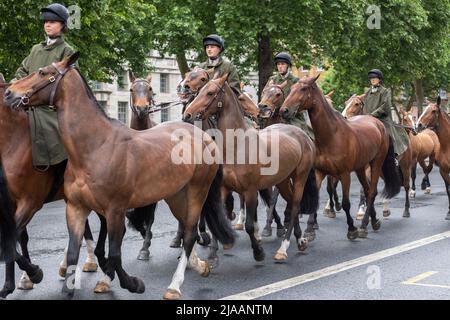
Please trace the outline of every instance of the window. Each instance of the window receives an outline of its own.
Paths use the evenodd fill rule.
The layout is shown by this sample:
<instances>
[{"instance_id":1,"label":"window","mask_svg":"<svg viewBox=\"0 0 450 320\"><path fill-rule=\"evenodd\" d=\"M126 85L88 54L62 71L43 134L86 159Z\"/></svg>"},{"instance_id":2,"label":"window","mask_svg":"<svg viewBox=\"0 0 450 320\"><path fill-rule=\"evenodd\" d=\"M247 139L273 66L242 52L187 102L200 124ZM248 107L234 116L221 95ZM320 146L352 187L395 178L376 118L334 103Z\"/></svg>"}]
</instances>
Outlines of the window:
<instances>
[{"instance_id":1,"label":"window","mask_svg":"<svg viewBox=\"0 0 450 320\"><path fill-rule=\"evenodd\" d=\"M165 109L167 108L169 104L162 104L161 107L162 108L161 113L161 122L164 122L169 121L169 109Z\"/></svg>"},{"instance_id":2,"label":"window","mask_svg":"<svg viewBox=\"0 0 450 320\"><path fill-rule=\"evenodd\" d=\"M160 74L160 92L163 93L168 93L170 92L169 83L169 74Z\"/></svg>"},{"instance_id":3,"label":"window","mask_svg":"<svg viewBox=\"0 0 450 320\"><path fill-rule=\"evenodd\" d=\"M119 74L117 80L118 86L118 90L123 91L128 90L128 76L126 72L124 71L120 73Z\"/></svg>"},{"instance_id":4,"label":"window","mask_svg":"<svg viewBox=\"0 0 450 320\"><path fill-rule=\"evenodd\" d=\"M127 124L128 105L128 102L118 102L118 120L126 124Z\"/></svg>"},{"instance_id":5,"label":"window","mask_svg":"<svg viewBox=\"0 0 450 320\"><path fill-rule=\"evenodd\" d=\"M95 81L94 84L94 90L100 91L103 90L103 83L98 81Z\"/></svg>"}]
</instances>

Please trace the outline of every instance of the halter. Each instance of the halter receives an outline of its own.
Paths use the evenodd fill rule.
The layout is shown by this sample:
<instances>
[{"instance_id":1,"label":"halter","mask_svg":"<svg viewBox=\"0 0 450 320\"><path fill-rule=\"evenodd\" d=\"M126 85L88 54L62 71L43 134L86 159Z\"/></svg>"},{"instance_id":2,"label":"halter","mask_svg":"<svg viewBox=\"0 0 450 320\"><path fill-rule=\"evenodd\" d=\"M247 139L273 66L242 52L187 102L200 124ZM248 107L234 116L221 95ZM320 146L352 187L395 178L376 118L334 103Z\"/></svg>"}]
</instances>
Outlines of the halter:
<instances>
[{"instance_id":1,"label":"halter","mask_svg":"<svg viewBox=\"0 0 450 320\"><path fill-rule=\"evenodd\" d=\"M152 97L150 97L149 96L150 104L145 106L143 110L144 110L144 115L147 116L151 113L151 108L155 106L154 100L152 95ZM134 113L137 115L139 115L139 113L136 106L133 103L131 87L130 90L130 107L133 113ZM151 85L149 81L144 79L138 79L133 82L132 87L136 84L139 83L144 83L148 86L147 87L151 88Z\"/></svg>"},{"instance_id":2,"label":"halter","mask_svg":"<svg viewBox=\"0 0 450 320\"><path fill-rule=\"evenodd\" d=\"M199 116L202 116L209 108L216 99L220 96L217 106L220 109L222 109L223 105L222 99L225 92L224 88L225 84L221 87L214 82L212 81L209 83L213 83L219 90L215 95L209 102L206 106L199 114Z\"/></svg>"},{"instance_id":3,"label":"halter","mask_svg":"<svg viewBox=\"0 0 450 320\"><path fill-rule=\"evenodd\" d=\"M264 104L269 107L271 109L269 113L269 119L273 117L273 116L277 114L277 109L279 110L279 108L276 108L273 104L266 104L268 103ZM269 90L273 87L279 88L282 94L283 102L285 99L285 94L282 88L281 89L281 85L272 84L268 89Z\"/></svg>"},{"instance_id":4,"label":"halter","mask_svg":"<svg viewBox=\"0 0 450 320\"><path fill-rule=\"evenodd\" d=\"M31 97L48 86L54 83L55 84L52 89L50 96L49 107L54 110L57 108L54 105L54 99L59 83L69 70L74 69L75 65L70 66L61 71L57 66L56 63L52 63L52 67L57 71L56 77L52 75L47 80L47 81L33 89L33 88L25 93L21 98L20 102L14 106L14 109L18 109L21 107L26 107L29 105ZM41 68L38 70L40 71L43 69Z\"/></svg>"}]
</instances>

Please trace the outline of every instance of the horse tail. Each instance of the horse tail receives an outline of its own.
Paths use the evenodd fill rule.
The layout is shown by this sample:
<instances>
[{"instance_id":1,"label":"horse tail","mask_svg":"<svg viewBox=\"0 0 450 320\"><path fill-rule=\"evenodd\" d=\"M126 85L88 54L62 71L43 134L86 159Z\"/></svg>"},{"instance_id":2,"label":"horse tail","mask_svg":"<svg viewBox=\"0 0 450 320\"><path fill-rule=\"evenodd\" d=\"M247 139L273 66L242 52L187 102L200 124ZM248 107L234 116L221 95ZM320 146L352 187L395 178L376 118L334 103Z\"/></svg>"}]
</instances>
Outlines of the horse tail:
<instances>
[{"instance_id":1,"label":"horse tail","mask_svg":"<svg viewBox=\"0 0 450 320\"><path fill-rule=\"evenodd\" d=\"M386 199L390 199L399 193L402 185L402 174L398 164L396 162L392 137L389 135L389 145L388 152L382 166L382 172L384 177L385 185L382 194Z\"/></svg>"},{"instance_id":2,"label":"horse tail","mask_svg":"<svg viewBox=\"0 0 450 320\"><path fill-rule=\"evenodd\" d=\"M235 235L230 222L226 217L220 194L220 190L222 185L223 175L223 168L221 164L211 185L205 202L202 209L202 216L204 216L207 224L213 236L217 238L218 241L227 246L232 246L235 241Z\"/></svg>"},{"instance_id":3,"label":"horse tail","mask_svg":"<svg viewBox=\"0 0 450 320\"><path fill-rule=\"evenodd\" d=\"M9 263L14 261L15 256L15 252L17 237L17 232L14 214L15 214L13 203L8 190L6 177L2 163L0 162L0 260Z\"/></svg>"},{"instance_id":4,"label":"horse tail","mask_svg":"<svg viewBox=\"0 0 450 320\"><path fill-rule=\"evenodd\" d=\"M309 173L304 189L303 195L300 204L300 209L302 214L314 214L317 212L319 204L319 191L317 185L315 173L315 169L313 167Z\"/></svg>"},{"instance_id":5,"label":"horse tail","mask_svg":"<svg viewBox=\"0 0 450 320\"><path fill-rule=\"evenodd\" d=\"M152 215L154 215L157 205L157 203L155 203L141 208L129 209L126 214L129 221L128 224L129 227L141 233L141 235L145 238L146 228L149 224L150 219Z\"/></svg>"}]
</instances>

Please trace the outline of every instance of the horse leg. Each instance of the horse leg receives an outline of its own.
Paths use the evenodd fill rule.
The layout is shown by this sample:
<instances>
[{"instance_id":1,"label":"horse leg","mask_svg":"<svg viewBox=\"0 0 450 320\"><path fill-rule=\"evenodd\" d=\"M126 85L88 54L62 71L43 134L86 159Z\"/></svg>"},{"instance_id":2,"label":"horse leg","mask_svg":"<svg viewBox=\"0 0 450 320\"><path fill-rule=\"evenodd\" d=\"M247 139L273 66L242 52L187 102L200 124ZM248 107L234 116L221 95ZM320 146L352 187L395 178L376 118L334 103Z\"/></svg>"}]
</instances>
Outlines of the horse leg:
<instances>
[{"instance_id":1,"label":"horse leg","mask_svg":"<svg viewBox=\"0 0 450 320\"><path fill-rule=\"evenodd\" d=\"M371 173L369 193L367 199L367 212L369 213L373 230L375 231L379 230L381 226L381 222L380 220L376 218L376 212L374 204L376 196L377 196L377 186L379 178L381 174L381 166L377 167L373 166L371 166Z\"/></svg>"},{"instance_id":2,"label":"horse leg","mask_svg":"<svg viewBox=\"0 0 450 320\"><path fill-rule=\"evenodd\" d=\"M351 205L349 198L350 194L350 189L351 179L350 174L344 174L340 176L343 197L342 198L342 205L345 212L347 221L348 229L347 238L350 240L355 240L358 236L358 231L356 227L354 225L354 221L350 213ZM362 174L364 174L364 171L362 171Z\"/></svg>"},{"instance_id":3,"label":"horse leg","mask_svg":"<svg viewBox=\"0 0 450 320\"><path fill-rule=\"evenodd\" d=\"M237 230L242 230L244 229L245 213L246 215L245 206L245 200L243 195L239 194L240 202L240 209L236 224L234 225L234 229ZM226 199L229 199L229 195L228 196L227 194ZM228 205L226 200L226 206L230 206ZM228 193L231 194L231 192Z\"/></svg>"},{"instance_id":4,"label":"horse leg","mask_svg":"<svg viewBox=\"0 0 450 320\"><path fill-rule=\"evenodd\" d=\"M415 198L416 194L416 187L415 183L416 179L417 166L417 162L412 165L411 176L411 185L410 198Z\"/></svg>"},{"instance_id":5,"label":"horse leg","mask_svg":"<svg viewBox=\"0 0 450 320\"><path fill-rule=\"evenodd\" d=\"M176 235L172 240L169 246L172 248L180 248L181 246L181 241L183 237L183 227L179 222L178 227L178 229Z\"/></svg>"},{"instance_id":6,"label":"horse leg","mask_svg":"<svg viewBox=\"0 0 450 320\"><path fill-rule=\"evenodd\" d=\"M98 281L94 290L95 293L105 293L110 292L110 284L112 280L106 273L107 269L107 260L106 256L105 249L107 234L107 224L106 219L103 215L98 215L101 224L100 229L99 236L96 247L94 252L97 258L100 267L104 274L102 280Z\"/></svg>"},{"instance_id":7,"label":"horse leg","mask_svg":"<svg viewBox=\"0 0 450 320\"><path fill-rule=\"evenodd\" d=\"M339 203L339 198L337 190L337 186L339 182L339 180L337 179L332 179L333 187L333 196L335 204L335 209L338 213L342 208L342 206L340 202Z\"/></svg>"},{"instance_id":8,"label":"horse leg","mask_svg":"<svg viewBox=\"0 0 450 320\"><path fill-rule=\"evenodd\" d=\"M445 171L441 166L440 169L440 173L445 183L446 192L448 197L449 205L449 209L446 216L445 220L450 220L450 179L449 174L445 172Z\"/></svg>"},{"instance_id":9,"label":"horse leg","mask_svg":"<svg viewBox=\"0 0 450 320\"><path fill-rule=\"evenodd\" d=\"M88 220L86 220L84 236L85 241L88 255L82 270L84 272L96 272L98 268L94 252L95 248L95 246L90 226Z\"/></svg>"},{"instance_id":10,"label":"horse leg","mask_svg":"<svg viewBox=\"0 0 450 320\"><path fill-rule=\"evenodd\" d=\"M403 186L405 190L405 204L403 216L405 218L409 218L410 216L410 203L409 196L410 186L410 182L409 178L411 175L411 164L406 157L403 166L401 161L400 165L401 163L401 167L403 182Z\"/></svg>"},{"instance_id":11,"label":"horse leg","mask_svg":"<svg viewBox=\"0 0 450 320\"><path fill-rule=\"evenodd\" d=\"M28 250L28 244L29 238L26 227L24 228L20 236L20 243L22 255L31 263L31 261ZM23 272L18 284L17 285L17 289L24 290L29 290L33 289L33 283L29 278L28 274L25 272Z\"/></svg>"},{"instance_id":12,"label":"horse leg","mask_svg":"<svg viewBox=\"0 0 450 320\"><path fill-rule=\"evenodd\" d=\"M277 236L282 236L285 230L280 218L275 208L279 192L277 188L273 189L269 188L264 190L260 190L259 193L265 204L266 205L267 219L265 228L263 229L262 236L265 237L270 237L272 234L272 228L271 226L274 219L277 225Z\"/></svg>"},{"instance_id":13,"label":"horse leg","mask_svg":"<svg viewBox=\"0 0 450 320\"><path fill-rule=\"evenodd\" d=\"M425 161L422 160L420 163L425 175L422 182L423 187L422 190L425 190L424 194L431 194L431 186L429 180L429 174L431 171L433 167L434 159L434 157L430 156L429 159L429 163L430 164L426 165Z\"/></svg>"},{"instance_id":14,"label":"horse leg","mask_svg":"<svg viewBox=\"0 0 450 320\"><path fill-rule=\"evenodd\" d=\"M82 241L87 218L90 212L88 209L75 205L69 201L67 202L66 213L67 224L69 231L69 242L67 256L67 270L62 292L69 297L73 297L76 284L76 270Z\"/></svg>"},{"instance_id":15,"label":"horse leg","mask_svg":"<svg viewBox=\"0 0 450 320\"><path fill-rule=\"evenodd\" d=\"M227 216L230 221L232 221L236 218L236 214L234 212L234 198L232 192L229 192L224 199L226 212ZM239 194L241 202L241 211L243 208L243 200Z\"/></svg>"},{"instance_id":16,"label":"horse leg","mask_svg":"<svg viewBox=\"0 0 450 320\"><path fill-rule=\"evenodd\" d=\"M367 203L367 198L368 200L370 186L367 178L367 174L365 169L361 169L356 171L357 176L360 183L362 187L361 186L360 195L360 204L362 203ZM362 219L358 219L362 221L361 226L359 230L358 231L358 237L361 238L366 238L368 234L367 229L367 225L369 221L369 213L366 206ZM360 210L361 209L361 205L360 206Z\"/></svg>"},{"instance_id":17,"label":"horse leg","mask_svg":"<svg viewBox=\"0 0 450 320\"><path fill-rule=\"evenodd\" d=\"M15 284L15 263L14 261L12 262L6 263L5 268L5 282L3 287L0 291L0 299L5 299L9 294L13 293L16 287Z\"/></svg>"},{"instance_id":18,"label":"horse leg","mask_svg":"<svg viewBox=\"0 0 450 320\"><path fill-rule=\"evenodd\" d=\"M255 235L258 230L254 228L257 223L257 190L250 190L244 193L246 203L247 215L246 213L245 229L250 238L251 244L253 251L254 258L256 261L260 261L264 260L265 256L264 251L262 247L260 242Z\"/></svg>"},{"instance_id":19,"label":"horse leg","mask_svg":"<svg viewBox=\"0 0 450 320\"><path fill-rule=\"evenodd\" d=\"M108 257L106 267L106 275L112 280L114 280L115 273L117 273L121 287L132 293L143 293L145 290L145 286L142 280L136 277L129 276L122 267L121 250L122 241L124 236L125 224L125 210L111 210L107 213L106 211L109 246Z\"/></svg>"},{"instance_id":20,"label":"horse leg","mask_svg":"<svg viewBox=\"0 0 450 320\"><path fill-rule=\"evenodd\" d=\"M325 208L325 210L324 214L329 218L336 218L336 213L334 209L334 198L333 200L334 190L332 181L332 177L331 176L327 176L327 191L329 198L328 203L329 201L329 209Z\"/></svg>"},{"instance_id":21,"label":"horse leg","mask_svg":"<svg viewBox=\"0 0 450 320\"><path fill-rule=\"evenodd\" d=\"M308 241L314 241L315 239L315 230L319 230L319 226L317 220L317 212L310 214L307 223L307 227L305 231L304 236ZM316 176L316 180L318 191L319 193L323 181L325 177L325 175L321 172L317 170L315 172Z\"/></svg>"},{"instance_id":22,"label":"horse leg","mask_svg":"<svg viewBox=\"0 0 450 320\"><path fill-rule=\"evenodd\" d=\"M153 236L151 229L154 222L154 217L156 206L156 204L152 204L141 209L143 210L142 214L144 214L148 216L148 222L145 234L145 237L142 248L141 248L139 253L137 259L140 260L148 261L150 256L149 248L151 245L152 236Z\"/></svg>"}]
</instances>

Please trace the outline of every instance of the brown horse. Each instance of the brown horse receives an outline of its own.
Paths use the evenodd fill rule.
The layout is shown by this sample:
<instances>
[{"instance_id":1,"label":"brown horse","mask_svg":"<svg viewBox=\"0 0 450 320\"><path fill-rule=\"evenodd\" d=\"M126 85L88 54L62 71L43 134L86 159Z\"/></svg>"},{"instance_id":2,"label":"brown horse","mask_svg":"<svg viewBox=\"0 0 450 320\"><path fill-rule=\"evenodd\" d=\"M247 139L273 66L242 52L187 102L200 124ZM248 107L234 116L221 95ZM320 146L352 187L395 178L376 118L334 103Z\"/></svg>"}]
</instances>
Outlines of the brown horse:
<instances>
[{"instance_id":1,"label":"brown horse","mask_svg":"<svg viewBox=\"0 0 450 320\"><path fill-rule=\"evenodd\" d=\"M429 179L429 173L432 171L436 156L439 151L439 140L435 132L429 129L426 129L419 133L414 130L409 135L412 148L412 169L411 174L412 182L412 186L409 197L414 198L416 194L416 189L415 184L417 165L419 163L423 170L425 176L424 177L421 184L421 188L427 194L431 194L431 187ZM415 128L415 122L412 114L409 112L402 111L402 124L406 126ZM425 162L428 158L428 164Z\"/></svg>"},{"instance_id":2,"label":"brown horse","mask_svg":"<svg viewBox=\"0 0 450 320\"><path fill-rule=\"evenodd\" d=\"M74 66L79 54L75 53L62 61L48 66L13 84L5 93L5 101L15 108L28 102L34 105L54 105L57 109L62 141L69 156L68 166L65 174L64 189L68 199L66 213L70 239L67 261L69 266L76 266L85 223L91 209L106 217L109 242L109 253L107 259L103 256L99 263L111 281L118 274L121 287L135 293L145 292L144 283L139 279L128 275L122 267L121 248L125 225L126 209L143 207L164 199L169 205L174 215L184 226L183 252L173 279L164 297L168 299L181 298L180 286L183 282L185 269L189 262L203 277L209 274L208 265L197 257L193 248L197 235L197 225L200 215L204 215L212 233L224 244L230 245L234 243L233 231L227 222L221 206L219 188L221 184L222 172L219 164L206 162L204 157L213 158L217 147L211 137L202 132L194 134L195 127L181 122L168 122L144 131L132 130L119 121L108 118L97 102L86 81ZM75 276L75 270L68 269L62 292L71 297L75 292L71 282Z\"/></svg>"},{"instance_id":3,"label":"brown horse","mask_svg":"<svg viewBox=\"0 0 450 320\"><path fill-rule=\"evenodd\" d=\"M330 106L316 83L318 77L310 77L304 78L292 86L291 91L280 110L280 114L287 119L294 117L298 111L307 110L314 131L317 150L317 156L315 160L315 165L317 176L317 181L319 189L325 176L330 175L337 178L341 181L343 193L342 205L347 217L348 231L347 238L367 237L367 227L370 215L373 230L379 230L381 223L377 218L374 203L377 192L377 185L379 177L382 172L387 177L384 193L389 199L400 191L400 183L395 162L393 146L385 127L381 121L369 116L360 116L347 120ZM350 187L350 173L355 171L368 201L368 207L359 231L354 226L350 211L349 191ZM371 169L370 183L366 178L365 169L368 164ZM307 231L314 233L313 224L310 217Z\"/></svg>"},{"instance_id":4,"label":"brown horse","mask_svg":"<svg viewBox=\"0 0 450 320\"><path fill-rule=\"evenodd\" d=\"M439 96L436 103L430 103L419 118L417 126L419 133L428 128L435 131L439 140L440 148L436 156L437 163L439 164L440 173L444 181L449 202L449 210L446 216L446 220L450 220L450 143L450 116L440 107L441 100Z\"/></svg>"},{"instance_id":5,"label":"brown horse","mask_svg":"<svg viewBox=\"0 0 450 320\"><path fill-rule=\"evenodd\" d=\"M298 221L298 213L301 207L305 213L314 212L318 204L318 194L314 179L313 166L315 151L313 143L303 131L294 126L277 124L259 131L249 126L243 118L243 112L236 97L226 81L227 75L210 81L200 90L195 100L186 107L183 117L184 121L202 120L214 115L217 119L218 132L216 136L216 143L220 137L222 144L222 159L224 159L224 182L222 188L222 199L225 200L228 194L234 191L244 196L247 210L245 228L250 238L255 260L260 261L264 259L264 252L259 239L257 216L257 191L276 186L287 203L291 214L290 223L281 246L274 258L278 260L287 260L287 252L293 228L299 250L305 250L307 245L306 239L301 238L302 234ZM269 151L271 158L265 161L261 158L264 151Z\"/></svg>"},{"instance_id":6,"label":"brown horse","mask_svg":"<svg viewBox=\"0 0 450 320\"><path fill-rule=\"evenodd\" d=\"M273 82L268 85L263 92L261 97L261 101L258 105L260 111L259 116L262 128L275 123L283 123L284 121L280 115L279 111L286 97L284 95L284 89L288 83L286 80L285 82L279 85L272 84ZM327 178L327 191L329 195L329 200L328 200L324 210L324 214L329 217L335 217L336 215L334 208L338 211L340 211L341 207L336 189L338 181L329 176ZM333 105L332 100L333 91L324 96L331 106ZM318 229L317 217L315 217L314 229ZM311 234L310 241L314 240Z\"/></svg>"},{"instance_id":7,"label":"brown horse","mask_svg":"<svg viewBox=\"0 0 450 320\"><path fill-rule=\"evenodd\" d=\"M5 270L6 274L4 287L0 292L0 298L4 298L15 290L15 261L24 272L17 288L28 290L33 288L33 284L39 283L43 277L43 272L38 266L31 263L27 246L29 238L26 227L37 211L41 209L45 203L55 201L63 198L63 178L66 162L51 167L45 171L36 170L32 165L31 142L31 137L28 118L25 112L17 112L4 105L3 96L9 85L4 83L4 78L0 77L0 126L0 154L2 175L0 183L6 188L6 193L2 195L2 204L0 209L2 213L10 215L16 221L4 232L0 232L2 236L1 245L5 244L8 233L14 234L16 229L19 237L22 253L12 252L15 256L6 261ZM88 250L88 257L82 270L86 272L93 272L97 270L97 266L94 254L94 247L92 235L88 224L86 221L85 238ZM14 251L15 243L11 242L5 252ZM6 219L0 218L0 226L4 228Z\"/></svg>"},{"instance_id":8,"label":"brown horse","mask_svg":"<svg viewBox=\"0 0 450 320\"><path fill-rule=\"evenodd\" d=\"M405 205L404 210L403 217L408 218L410 217L410 203L409 198L410 184L410 180L413 162L413 147L411 141L411 136L413 136L413 132L414 130L413 126L403 126L408 134L410 138L408 147L404 153L399 156L399 164L402 176L402 184L405 190ZM350 118L359 115L363 115L364 106L363 99L364 95L359 96L353 95L350 99L346 101L346 106L343 112L343 114L346 118ZM386 199L384 202L384 206L383 213L384 217L388 217L391 212L389 206L389 201ZM360 203L360 208L364 206L365 201L363 192L361 192ZM359 217L362 218L364 212L360 211L359 213ZM369 175L371 173L366 173Z\"/></svg>"}]
</instances>

